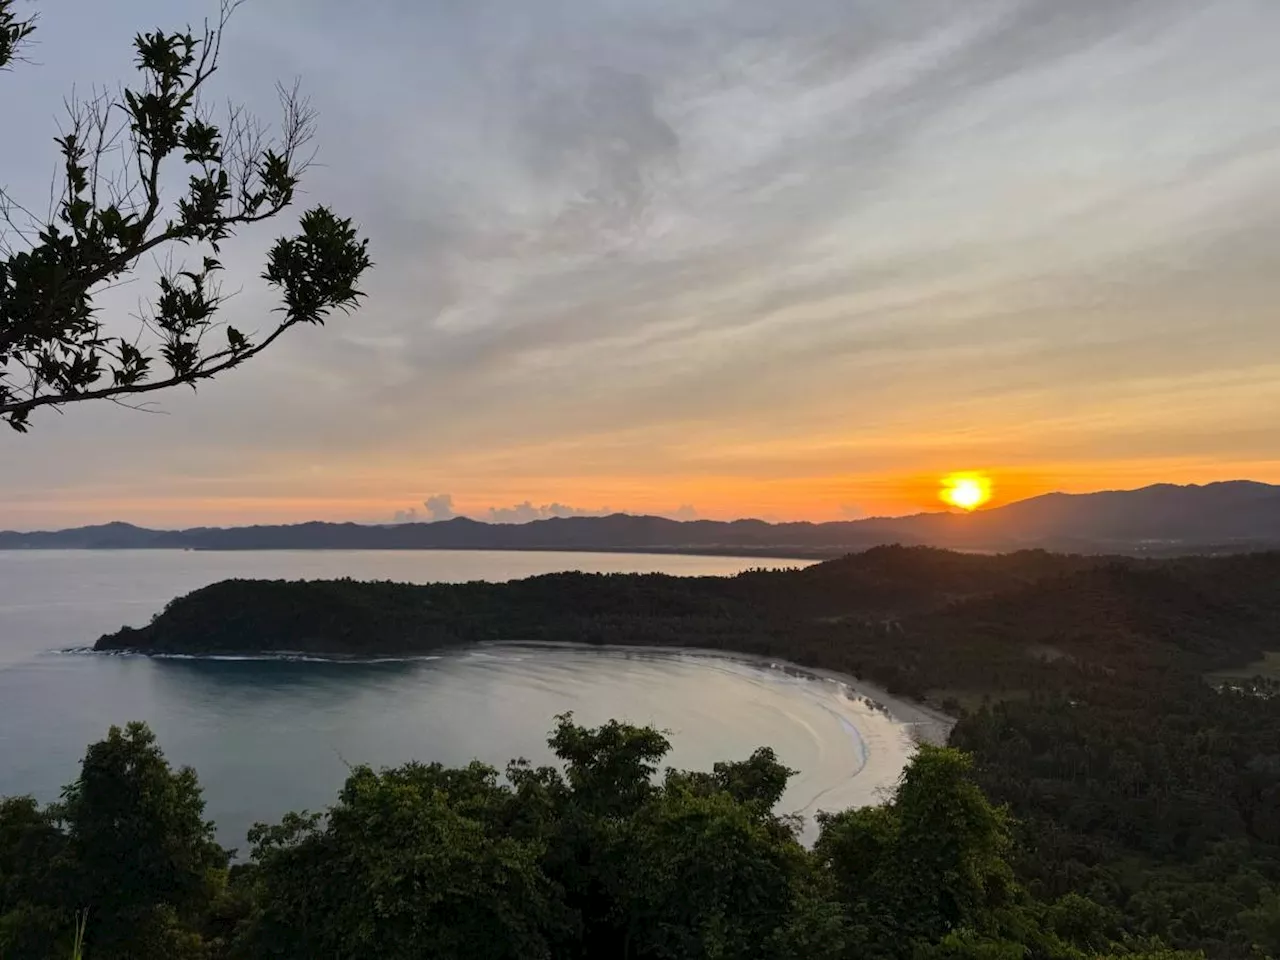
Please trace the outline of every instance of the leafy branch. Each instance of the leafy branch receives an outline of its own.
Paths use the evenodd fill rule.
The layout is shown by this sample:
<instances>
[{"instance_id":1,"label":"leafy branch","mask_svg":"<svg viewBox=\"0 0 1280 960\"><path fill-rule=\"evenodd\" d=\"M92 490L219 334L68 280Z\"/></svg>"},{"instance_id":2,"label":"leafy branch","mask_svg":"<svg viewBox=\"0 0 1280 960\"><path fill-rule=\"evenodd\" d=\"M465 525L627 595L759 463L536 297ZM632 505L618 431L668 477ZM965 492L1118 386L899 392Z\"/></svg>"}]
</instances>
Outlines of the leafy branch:
<instances>
[{"instance_id":1,"label":"leafy branch","mask_svg":"<svg viewBox=\"0 0 1280 960\"><path fill-rule=\"evenodd\" d=\"M357 284L370 263L366 243L350 221L319 205L301 215L298 233L272 245L262 277L282 298L271 327L255 337L216 320L226 298L219 283L221 246L243 228L275 217L293 203L298 185L313 157L314 112L296 87L278 87L284 116L275 134L241 108L231 106L218 124L200 95L218 67L225 26L241 0L223 0L219 20L201 31L141 33L134 40L140 85L68 104L67 129L55 140L61 160L51 214L41 219L0 191L0 370L0 419L25 432L32 410L94 399L119 399L210 379L256 356L294 325L323 323L335 311L351 312L364 296ZM192 257L162 269L152 297L144 304L129 337L108 330L94 297L129 278L143 256L183 247ZM0 0L0 67L11 61L34 29L33 19L18 20L12 0ZM186 184L173 203L165 203L161 186L183 180ZM216 326L224 330L217 347L209 335Z\"/></svg>"}]
</instances>

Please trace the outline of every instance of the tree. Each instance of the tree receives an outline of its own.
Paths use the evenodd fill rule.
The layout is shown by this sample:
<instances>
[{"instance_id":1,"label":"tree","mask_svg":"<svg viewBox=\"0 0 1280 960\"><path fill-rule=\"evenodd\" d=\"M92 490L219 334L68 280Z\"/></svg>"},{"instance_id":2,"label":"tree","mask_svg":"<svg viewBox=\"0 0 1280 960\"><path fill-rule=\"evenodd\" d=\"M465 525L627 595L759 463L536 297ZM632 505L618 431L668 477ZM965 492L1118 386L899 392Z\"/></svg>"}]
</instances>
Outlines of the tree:
<instances>
[{"instance_id":1,"label":"tree","mask_svg":"<svg viewBox=\"0 0 1280 960\"><path fill-rule=\"evenodd\" d=\"M1263 891L1257 906L1240 914L1240 922L1253 938L1256 944L1270 956L1280 955L1280 892L1268 889Z\"/></svg>"},{"instance_id":2,"label":"tree","mask_svg":"<svg viewBox=\"0 0 1280 960\"><path fill-rule=\"evenodd\" d=\"M565 714L550 738L566 771L514 762L503 784L492 769L478 763L458 770L417 763L379 772L357 767L326 817L290 815L280 825L256 827L252 862L236 879L255 908L238 941L240 957L381 957L615 957L637 959L720 957L821 960L838 956L842 919L811 857L762 800L784 786L788 771L762 750L745 762L720 764L713 775L672 772L661 785L650 782L667 744L657 731L612 721L594 729L575 726Z\"/></svg>"},{"instance_id":3,"label":"tree","mask_svg":"<svg viewBox=\"0 0 1280 960\"><path fill-rule=\"evenodd\" d=\"M799 772L781 765L771 747L760 747L745 761L715 763L711 773L668 770L667 787L679 786L697 793L726 792L739 803L753 806L765 813L772 811L784 794L789 778Z\"/></svg>"},{"instance_id":4,"label":"tree","mask_svg":"<svg viewBox=\"0 0 1280 960\"><path fill-rule=\"evenodd\" d=\"M622 956L675 960L727 957L774 960L795 955L790 938L803 925L792 922L799 907L808 907L813 880L812 861L784 824L768 812L723 790L702 796L676 783L659 793L627 822L620 836L616 896L626 929ZM808 944L804 957L836 956L838 922L833 911L826 918L823 941ZM815 918L811 911L805 916L811 925Z\"/></svg>"},{"instance_id":5,"label":"tree","mask_svg":"<svg viewBox=\"0 0 1280 960\"><path fill-rule=\"evenodd\" d=\"M57 882L55 866L65 856L66 840L49 811L42 809L30 797L0 798L0 958L36 958L46 956L52 947L64 956L69 954L70 915L64 906L63 891Z\"/></svg>"},{"instance_id":6,"label":"tree","mask_svg":"<svg viewBox=\"0 0 1280 960\"><path fill-rule=\"evenodd\" d=\"M198 780L192 769L172 770L145 724L131 724L124 730L113 726L106 739L87 748L78 779L63 790L63 801L41 809L31 798L0 799L0 955L7 960L44 960L71 955L79 934L83 933L86 954L97 960L176 960L203 955L202 932L208 912L223 894L229 855L213 839L213 825L203 819L204 805Z\"/></svg>"},{"instance_id":7,"label":"tree","mask_svg":"<svg viewBox=\"0 0 1280 960\"><path fill-rule=\"evenodd\" d=\"M436 765L413 764L377 773L366 767L355 768L323 825L317 817L291 815L280 826L254 828L253 897L262 905L238 944L242 956L255 958L370 957L403 960L426 956L442 958L533 958L550 956L543 932L551 914L551 887L539 868L540 844L502 835L492 815L510 801L510 793L496 784L496 772L477 764L463 771L448 771Z\"/></svg>"},{"instance_id":8,"label":"tree","mask_svg":"<svg viewBox=\"0 0 1280 960\"><path fill-rule=\"evenodd\" d=\"M1069 951L1028 906L1026 895L1016 884L1007 860L1012 843L1004 812L991 804L973 781L972 759L955 749L923 745L905 771L891 804L820 816L821 833L814 851L830 875L848 911L850 927L860 955L894 957L977 957L999 960L1009 955L1053 957Z\"/></svg>"},{"instance_id":9,"label":"tree","mask_svg":"<svg viewBox=\"0 0 1280 960\"><path fill-rule=\"evenodd\" d=\"M0 0L0 70L8 67L16 57L23 44L34 30L34 18L19 18L14 11L14 0Z\"/></svg>"},{"instance_id":10,"label":"tree","mask_svg":"<svg viewBox=\"0 0 1280 960\"><path fill-rule=\"evenodd\" d=\"M71 105L65 134L55 140L60 156L55 202L48 216L39 217L5 194L0 196L0 417L16 430L26 431L33 410L100 398L120 402L178 385L195 385L250 360L295 325L322 324L333 312L354 310L363 295L357 284L370 265L367 244L350 221L319 205L302 213L298 234L278 240L270 250L262 276L283 301L269 327L255 336L217 321L228 295L221 292L219 251L240 229L279 216L291 203L309 162L315 115L296 89L279 88L284 120L277 135L241 108L231 108L217 123L201 94L218 68L222 38L229 17L242 0L223 0L219 21L201 31L139 33L134 42L141 83L116 95L105 93ZM140 307L136 324L108 321L95 303L96 296L133 275L146 254L164 262L151 300ZM34 20L17 16L14 0L0 0L0 68L13 62L35 27ZM184 178L185 186L173 204L164 202L162 187Z\"/></svg>"},{"instance_id":11,"label":"tree","mask_svg":"<svg viewBox=\"0 0 1280 960\"><path fill-rule=\"evenodd\" d=\"M655 790L650 780L657 769L657 763L670 749L669 741L658 731L650 727L639 728L613 719L595 730L574 725L570 712L557 717L557 727L547 742L566 766L566 775L577 805L603 816L626 816L632 814Z\"/></svg>"},{"instance_id":12,"label":"tree","mask_svg":"<svg viewBox=\"0 0 1280 960\"><path fill-rule=\"evenodd\" d=\"M624 960L834 960L851 957L891 960L1084 960L1109 953L1177 960L1159 939L1126 931L1116 910L1074 893L1050 904L1034 900L1010 875L1006 818L974 785L968 757L952 749L924 748L906 769L895 798L882 806L825 817L815 850L800 845L791 820L772 811L790 773L766 748L707 772L669 770L660 783L653 777L667 747L659 731L614 721L594 729L575 726L565 714L550 737L564 769L513 761L505 778L478 761L460 769L416 762L383 771L354 767L335 804L323 814L293 813L251 831L252 859L227 870L228 854L214 843L193 771L170 769L146 727L137 723L88 748L79 779L65 790L63 802L42 808L27 797L0 801L0 955L6 960L51 960L69 955L87 921L85 952L93 960L384 958L388 960L618 957ZM1242 918L1262 948L1274 942L1277 897L1264 888L1257 908Z\"/></svg>"},{"instance_id":13,"label":"tree","mask_svg":"<svg viewBox=\"0 0 1280 960\"><path fill-rule=\"evenodd\" d=\"M155 735L142 723L130 723L124 730L112 726L105 740L88 747L79 778L64 790L63 802L54 808L54 816L64 827L67 840L66 881L68 900L78 909L88 910L87 952L96 960L157 960L197 953L199 938L196 931L204 911L223 886L229 855L213 839L214 825L204 819L204 802L194 769L172 770L156 743Z\"/></svg>"}]
</instances>

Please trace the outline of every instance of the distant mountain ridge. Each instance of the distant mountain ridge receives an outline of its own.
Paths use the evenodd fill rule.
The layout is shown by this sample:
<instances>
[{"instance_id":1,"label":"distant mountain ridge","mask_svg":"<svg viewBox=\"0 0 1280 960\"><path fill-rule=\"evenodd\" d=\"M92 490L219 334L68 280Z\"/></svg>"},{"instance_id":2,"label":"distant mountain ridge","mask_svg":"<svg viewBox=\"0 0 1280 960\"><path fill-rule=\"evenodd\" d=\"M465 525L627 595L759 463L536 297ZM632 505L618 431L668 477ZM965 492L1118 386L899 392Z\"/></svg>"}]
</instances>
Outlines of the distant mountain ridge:
<instances>
[{"instance_id":1,"label":"distant mountain ridge","mask_svg":"<svg viewBox=\"0 0 1280 960\"><path fill-rule=\"evenodd\" d=\"M439 522L390 525L314 522L285 525L155 530L120 522L55 531L28 532L0 531L0 549L166 549L227 550L304 549L461 549L669 552L828 557L890 543L974 550L1048 549L1094 553L1170 553L1197 550L1241 551L1280 546L1280 486L1250 481L1229 481L1200 485L1159 484L1135 490L1076 494L1052 493L969 515L943 512L851 521L770 523L751 519L731 521L677 521L659 517L618 514L602 517L553 518L522 524L493 524L462 518Z\"/></svg>"}]
</instances>

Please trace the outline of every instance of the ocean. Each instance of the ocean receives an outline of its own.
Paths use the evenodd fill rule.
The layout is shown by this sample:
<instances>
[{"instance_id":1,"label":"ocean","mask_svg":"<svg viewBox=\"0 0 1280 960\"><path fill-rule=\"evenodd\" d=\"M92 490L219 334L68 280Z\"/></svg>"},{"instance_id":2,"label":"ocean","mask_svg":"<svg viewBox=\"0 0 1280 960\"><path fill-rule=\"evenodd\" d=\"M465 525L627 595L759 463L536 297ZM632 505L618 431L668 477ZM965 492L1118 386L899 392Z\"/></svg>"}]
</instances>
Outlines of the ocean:
<instances>
[{"instance_id":1,"label":"ocean","mask_svg":"<svg viewBox=\"0 0 1280 960\"><path fill-rule=\"evenodd\" d=\"M432 551L202 552L180 551L0 551L0 795L29 794L48 802L75 776L85 748L112 725L140 719L151 725L171 762L196 768L221 842L243 850L247 828L295 809L324 810L354 764L381 766L417 760L455 765L478 759L501 768L511 759L551 760L545 741L557 714L572 710L577 721L593 725L614 717L667 730L673 767L707 768L716 760L745 758L756 746L771 745L785 764L798 770L780 808L805 814L874 802L893 784L914 749L910 724L852 687L785 666L693 652L492 644L450 650L437 657L350 662L295 658L246 659L160 658L97 654L86 649L104 632L144 623L174 597L227 577L318 579L345 576L410 582L504 580L564 570L727 576L751 567L800 565L798 561L658 555Z\"/></svg>"}]
</instances>

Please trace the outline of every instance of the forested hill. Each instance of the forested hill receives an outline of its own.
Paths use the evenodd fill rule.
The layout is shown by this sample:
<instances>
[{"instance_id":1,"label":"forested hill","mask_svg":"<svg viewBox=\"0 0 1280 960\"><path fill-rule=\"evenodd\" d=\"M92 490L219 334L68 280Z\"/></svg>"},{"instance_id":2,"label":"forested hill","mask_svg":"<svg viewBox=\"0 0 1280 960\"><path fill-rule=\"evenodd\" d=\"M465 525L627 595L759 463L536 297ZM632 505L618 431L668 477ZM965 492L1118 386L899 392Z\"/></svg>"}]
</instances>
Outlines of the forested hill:
<instances>
[{"instance_id":1,"label":"forested hill","mask_svg":"<svg viewBox=\"0 0 1280 960\"><path fill-rule=\"evenodd\" d=\"M986 556L928 548L882 547L801 569L749 572L728 578L562 573L511 582L419 585L351 581L224 581L175 600L148 625L102 637L97 648L189 653L288 651L354 655L417 654L451 644L482 641L577 641L591 643L672 644L738 649L854 672L919 697L964 683L982 685L993 671L1013 671L1023 683L1058 660L1116 669L1136 658L1146 665L1171 659L1200 672L1256 661L1280 630L1280 552L1170 560L1089 557L1032 551Z\"/></svg>"},{"instance_id":2,"label":"forested hill","mask_svg":"<svg viewBox=\"0 0 1280 960\"><path fill-rule=\"evenodd\" d=\"M341 653L355 655L422 652L449 643L495 640L580 640L585 642L692 643L759 643L764 636L783 630L792 654L800 634L872 626L936 610L960 598L998 594L1055 575L1090 568L1097 560L1032 551L1005 556L967 555L930 548L881 547L802 569L750 571L734 577L679 577L660 575L559 573L510 582L416 585L385 582L228 580L175 600L147 626L101 638L99 649L131 648L151 652L251 652L265 650Z\"/></svg>"},{"instance_id":3,"label":"forested hill","mask_svg":"<svg viewBox=\"0 0 1280 960\"><path fill-rule=\"evenodd\" d=\"M673 552L794 557L832 557L878 545L899 543L984 551L1038 548L1099 554L1116 553L1139 555L1243 551L1280 547L1280 486L1234 480L1201 486L1158 485L1136 490L1074 495L1050 494L971 514L937 512L901 517L822 523L774 523L749 519L726 522L706 520L677 521L661 517L626 515L553 518L520 524L479 522L462 516L440 522L387 525L311 522L291 525L155 530L119 523L44 532L0 531L0 549L164 549L233 550L292 549L449 549Z\"/></svg>"},{"instance_id":4,"label":"forested hill","mask_svg":"<svg viewBox=\"0 0 1280 960\"><path fill-rule=\"evenodd\" d=\"M886 547L797 570L748 572L732 578L559 574L510 583L413 586L388 583L226 581L176 600L148 626L101 638L98 649L199 652L284 649L353 654L421 652L449 644L485 640L687 645L762 654L848 672L885 685L891 692L926 699L960 717L951 742L974 755L980 785L1017 817L1015 869L1039 898L1088 897L1088 922L1101 938L1159 938L1170 944L1235 959L1280 956L1280 683L1250 674L1274 669L1280 645L1280 553L1158 560L1095 558L1032 551L998 556L967 555L926 548Z\"/></svg>"}]
</instances>

